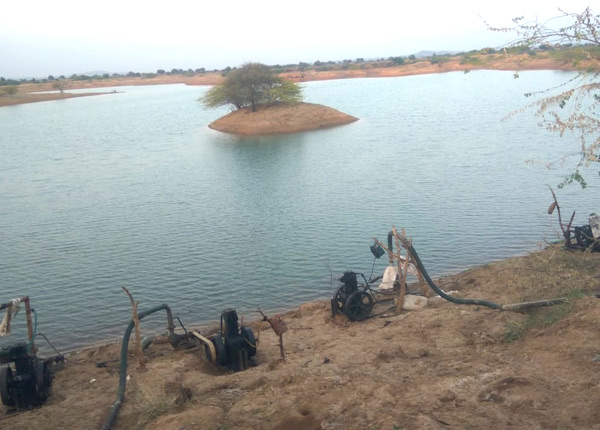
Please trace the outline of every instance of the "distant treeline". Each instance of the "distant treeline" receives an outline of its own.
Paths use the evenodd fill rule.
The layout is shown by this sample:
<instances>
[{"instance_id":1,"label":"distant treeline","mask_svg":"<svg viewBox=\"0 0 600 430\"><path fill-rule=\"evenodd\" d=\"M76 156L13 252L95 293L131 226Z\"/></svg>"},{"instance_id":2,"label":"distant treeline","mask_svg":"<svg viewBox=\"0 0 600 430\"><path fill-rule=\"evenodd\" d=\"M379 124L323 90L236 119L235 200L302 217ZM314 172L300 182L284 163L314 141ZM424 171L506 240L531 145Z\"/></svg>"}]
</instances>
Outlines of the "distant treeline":
<instances>
[{"instance_id":1,"label":"distant treeline","mask_svg":"<svg viewBox=\"0 0 600 430\"><path fill-rule=\"evenodd\" d=\"M600 48L593 45L583 45L573 46L572 44L554 45L543 44L536 47L532 47L525 45L502 49L486 48L453 54L434 54L427 56L420 56L414 55L372 59L367 60L363 58L349 59L338 61L316 61L312 63L301 62L296 64L276 65L269 66L276 73L288 73L310 71L362 70L374 68L396 67L425 61L440 65L454 58L460 58L460 64L481 65L485 64L487 56L498 54L520 55L524 54L535 56L544 52L548 57L557 61L575 63L583 58L582 49L595 56L600 56ZM117 78L136 77L149 79L165 75L177 75L191 77L208 73L220 73L224 76L237 68L229 66L223 69L206 70L205 68L187 69L159 69L154 73L135 72L131 71L125 74L115 73L107 73L90 75L84 74L74 74L68 77L61 75L57 77L50 75L44 79L37 78L15 80L0 77L0 86L9 85L18 85L22 83L43 83L70 80L71 81L100 80Z\"/></svg>"}]
</instances>

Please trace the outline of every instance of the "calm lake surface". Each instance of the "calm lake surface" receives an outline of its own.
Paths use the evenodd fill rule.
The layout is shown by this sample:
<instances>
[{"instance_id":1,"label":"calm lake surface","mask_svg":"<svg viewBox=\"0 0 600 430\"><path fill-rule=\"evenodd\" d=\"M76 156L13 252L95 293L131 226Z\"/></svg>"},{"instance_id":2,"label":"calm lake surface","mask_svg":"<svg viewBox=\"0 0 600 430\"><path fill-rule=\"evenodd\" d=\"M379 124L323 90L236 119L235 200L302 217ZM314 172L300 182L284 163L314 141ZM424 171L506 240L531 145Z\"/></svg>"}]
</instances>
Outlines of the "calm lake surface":
<instances>
[{"instance_id":1,"label":"calm lake surface","mask_svg":"<svg viewBox=\"0 0 600 430\"><path fill-rule=\"evenodd\" d=\"M130 318L130 303L120 287L126 286L144 309L166 302L188 327L218 319L222 308L235 307L248 318L256 318L255 309L284 310L310 300L328 298L338 283L330 279L349 269L370 274L374 259L368 250L374 236L384 240L392 225L405 228L431 274L440 275L534 250L546 240L556 240L556 218L545 213L552 200L547 185L555 186L569 169L551 171L524 162L529 158L553 160L577 147L539 127L531 110L502 122L503 116L529 102L522 93L563 83L570 74L550 71L524 72L518 80L509 72L479 71L408 77L327 81L304 84L306 101L324 104L360 118L359 122L332 129L276 137L241 138L208 129L207 125L228 110L205 110L197 100L209 87L174 85L116 88L121 93L0 108L0 302L28 294L39 315L38 328L60 349L72 349L100 341L120 339ZM577 208L576 224L587 223L587 214L598 209L598 174L589 172L589 188L583 191L576 185L557 192L565 213ZM152 333L166 325L163 311L145 319L144 326ZM11 342L25 338L23 315L19 315ZM388 259L376 262L375 271L381 273Z\"/></svg>"}]
</instances>

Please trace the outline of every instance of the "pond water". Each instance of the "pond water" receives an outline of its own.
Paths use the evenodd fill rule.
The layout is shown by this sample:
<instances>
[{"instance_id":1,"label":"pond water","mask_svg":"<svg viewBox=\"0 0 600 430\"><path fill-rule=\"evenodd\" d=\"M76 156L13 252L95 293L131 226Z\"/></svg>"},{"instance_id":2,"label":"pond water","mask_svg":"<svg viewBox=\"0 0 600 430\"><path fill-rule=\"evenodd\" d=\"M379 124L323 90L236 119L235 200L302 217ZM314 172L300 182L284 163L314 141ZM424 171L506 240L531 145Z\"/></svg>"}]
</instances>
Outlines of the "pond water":
<instances>
[{"instance_id":1,"label":"pond water","mask_svg":"<svg viewBox=\"0 0 600 430\"><path fill-rule=\"evenodd\" d=\"M38 327L60 349L72 349L96 342L120 338L130 318L130 303L120 287L126 286L144 309L166 302L187 326L217 320L222 309L232 306L251 319L256 308L273 311L288 309L307 301L329 297L337 283L331 279L350 269L370 274L374 260L368 249L374 236L384 240L392 225L405 228L431 274L440 275L537 249L546 240L556 240L556 219L545 214L552 200L547 185L557 185L569 169L551 171L524 162L529 158L552 160L569 151L567 141L538 127L532 110L502 122L503 116L527 103L523 92L554 86L570 77L568 73L548 71L524 72L516 81L510 72L482 71L406 77L328 81L304 84L306 101L324 104L360 118L356 123L330 129L283 136L242 138L210 130L207 125L228 110L206 110L197 100L208 87L173 85L117 88L120 93L0 108L0 302L28 294L39 316ZM598 208L598 175L590 173L588 190L573 185L557 194L566 212L577 208L576 224L585 224L587 215ZM163 314L144 319L144 326L151 331L165 326ZM24 317L17 317L11 342L24 337ZM375 272L382 272L387 260L376 261Z\"/></svg>"}]
</instances>

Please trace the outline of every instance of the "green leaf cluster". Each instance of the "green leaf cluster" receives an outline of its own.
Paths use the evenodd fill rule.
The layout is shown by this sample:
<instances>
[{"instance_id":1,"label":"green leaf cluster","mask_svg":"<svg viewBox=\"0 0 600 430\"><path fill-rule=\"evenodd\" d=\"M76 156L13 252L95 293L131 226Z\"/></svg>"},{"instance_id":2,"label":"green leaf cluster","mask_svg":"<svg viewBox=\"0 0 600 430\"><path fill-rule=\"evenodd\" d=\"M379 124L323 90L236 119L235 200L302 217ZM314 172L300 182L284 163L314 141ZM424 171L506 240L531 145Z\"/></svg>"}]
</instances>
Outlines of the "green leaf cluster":
<instances>
[{"instance_id":1,"label":"green leaf cluster","mask_svg":"<svg viewBox=\"0 0 600 430\"><path fill-rule=\"evenodd\" d=\"M600 96L600 19L600 14L595 14L588 5L582 13L569 13L559 9L560 13L557 17L541 22L537 20L528 21L521 17L513 19L514 27L504 28L487 27L493 31L517 33L518 38L503 50L507 55L527 53L532 56L537 50L550 52L550 57L555 60L570 63L579 70L578 74L558 86L540 91L526 93L525 97L541 96L527 107L536 107L536 114L541 120L539 125L562 136L575 150L553 162L545 163L549 168L555 165L562 165L568 158L575 157L576 163L572 173L559 184L559 188L577 182L583 189L588 185L583 176L583 169L600 162ZM518 77L518 72L513 76Z\"/></svg>"},{"instance_id":2,"label":"green leaf cluster","mask_svg":"<svg viewBox=\"0 0 600 430\"><path fill-rule=\"evenodd\" d=\"M234 69L228 74L222 85L213 86L201 99L202 103L209 108L231 105L237 109L251 108L254 112L259 105L278 103L292 103L302 101L302 90L298 85L275 75L268 66L258 63L247 63L238 69Z\"/></svg>"}]
</instances>

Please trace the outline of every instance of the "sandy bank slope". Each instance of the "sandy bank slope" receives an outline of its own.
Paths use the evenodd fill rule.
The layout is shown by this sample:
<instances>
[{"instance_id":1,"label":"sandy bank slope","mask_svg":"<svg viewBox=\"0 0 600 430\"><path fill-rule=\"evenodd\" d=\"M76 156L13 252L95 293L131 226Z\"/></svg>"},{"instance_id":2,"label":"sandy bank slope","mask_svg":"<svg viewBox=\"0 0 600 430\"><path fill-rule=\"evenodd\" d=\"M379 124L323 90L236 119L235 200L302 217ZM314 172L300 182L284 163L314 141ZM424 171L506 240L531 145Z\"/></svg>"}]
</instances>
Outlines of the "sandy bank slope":
<instances>
[{"instance_id":1,"label":"sandy bank slope","mask_svg":"<svg viewBox=\"0 0 600 430\"><path fill-rule=\"evenodd\" d=\"M209 128L225 132L243 135L264 135L269 134L292 133L319 129L341 125L356 121L358 118L352 116L322 105L307 103L299 103L295 104L281 104L263 107L254 112L249 109L237 110L209 124Z\"/></svg>"},{"instance_id":2,"label":"sandy bank slope","mask_svg":"<svg viewBox=\"0 0 600 430\"><path fill-rule=\"evenodd\" d=\"M598 429L600 388L600 300L592 297L575 299L565 307L541 309L530 315L475 306L456 305L436 298L422 311L390 313L352 324L341 315L331 319L328 302L306 304L284 315L289 329L284 335L286 362L279 360L278 339L265 321L251 323L260 340L256 366L238 374L216 369L204 360L204 349L172 350L169 345L151 344L147 351L147 372L136 369L136 360L130 355L125 401L112 430L222 430L226 429L281 430L508 429ZM6 407L0 404L0 429L21 430L81 430L100 429L116 397L119 375L119 343L77 352L56 374L52 394L45 406L18 414L6 414ZM588 295L598 287L600 254L576 254L557 248L476 268L438 281L446 290L456 289L459 297L487 299L505 303L561 296L575 287ZM530 329L525 336L508 343L503 339L508 330L526 325L535 314L542 324ZM375 312L384 312L390 303L380 303ZM164 314L151 317L164 322ZM144 301L143 310L152 305Z\"/></svg>"}]
</instances>

